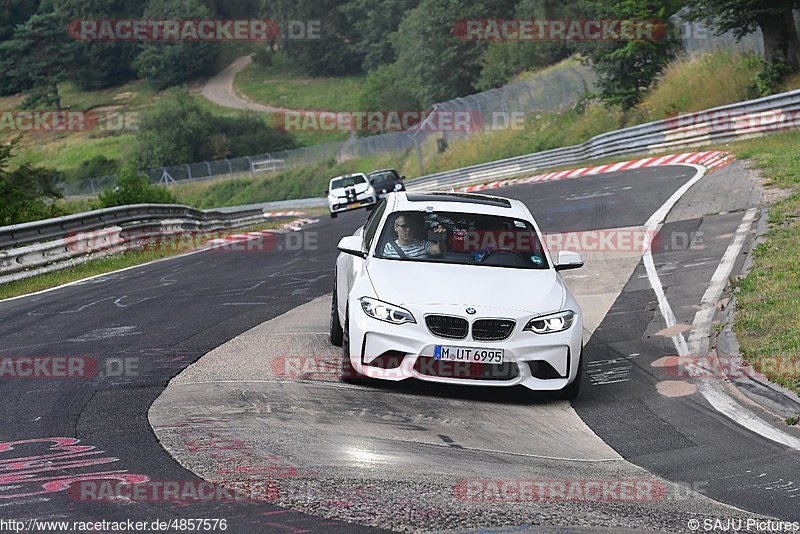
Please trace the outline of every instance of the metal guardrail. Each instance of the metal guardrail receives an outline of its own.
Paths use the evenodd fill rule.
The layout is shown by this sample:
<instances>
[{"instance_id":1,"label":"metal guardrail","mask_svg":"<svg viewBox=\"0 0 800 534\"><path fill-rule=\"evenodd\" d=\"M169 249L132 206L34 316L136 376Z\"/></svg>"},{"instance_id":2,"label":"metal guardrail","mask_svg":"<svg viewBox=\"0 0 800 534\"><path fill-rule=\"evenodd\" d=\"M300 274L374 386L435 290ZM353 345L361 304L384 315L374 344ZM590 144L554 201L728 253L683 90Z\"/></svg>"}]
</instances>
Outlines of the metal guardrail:
<instances>
[{"instance_id":1,"label":"metal guardrail","mask_svg":"<svg viewBox=\"0 0 800 534\"><path fill-rule=\"evenodd\" d=\"M167 234L173 236L189 233L208 233L253 225L263 221L263 208L250 208L233 211L202 211L187 206L142 204L104 209L40 221L0 227L0 283L27 278L80 263L97 253L103 253L128 242L139 240L142 236Z\"/></svg>"},{"instance_id":2,"label":"metal guardrail","mask_svg":"<svg viewBox=\"0 0 800 534\"><path fill-rule=\"evenodd\" d=\"M545 169L602 158L637 153L656 153L684 147L697 146L748 138L778 131L800 128L800 89L771 96L691 113L598 135L579 145L554 149L433 174L409 180L407 187L413 190L463 186L490 180L508 178Z\"/></svg>"}]
</instances>

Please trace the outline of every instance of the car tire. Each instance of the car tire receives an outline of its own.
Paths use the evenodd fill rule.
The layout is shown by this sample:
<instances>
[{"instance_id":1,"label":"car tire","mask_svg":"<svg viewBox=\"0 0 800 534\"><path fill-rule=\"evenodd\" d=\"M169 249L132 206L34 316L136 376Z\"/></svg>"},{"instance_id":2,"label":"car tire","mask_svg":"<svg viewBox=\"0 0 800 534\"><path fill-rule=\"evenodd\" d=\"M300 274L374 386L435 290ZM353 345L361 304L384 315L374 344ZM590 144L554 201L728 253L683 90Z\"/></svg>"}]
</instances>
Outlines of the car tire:
<instances>
[{"instance_id":1,"label":"car tire","mask_svg":"<svg viewBox=\"0 0 800 534\"><path fill-rule=\"evenodd\" d=\"M335 346L341 347L343 343L343 329L338 316L338 308L337 283L335 278L332 301L329 338L331 343Z\"/></svg>"},{"instance_id":2,"label":"car tire","mask_svg":"<svg viewBox=\"0 0 800 534\"><path fill-rule=\"evenodd\" d=\"M582 380L583 370L583 360L582 349L581 351L576 377L570 384L556 393L556 398L560 400L567 400L571 401L577 398L579 394Z\"/></svg>"},{"instance_id":3,"label":"car tire","mask_svg":"<svg viewBox=\"0 0 800 534\"><path fill-rule=\"evenodd\" d=\"M347 309L345 317L345 324L343 330L342 353L342 357L341 380L347 383L354 384L363 383L363 378L352 365L350 358L349 322L349 309Z\"/></svg>"},{"instance_id":4,"label":"car tire","mask_svg":"<svg viewBox=\"0 0 800 534\"><path fill-rule=\"evenodd\" d=\"M374 210L376 205L374 202L373 204L366 206L366 211L370 212Z\"/></svg>"},{"instance_id":5,"label":"car tire","mask_svg":"<svg viewBox=\"0 0 800 534\"><path fill-rule=\"evenodd\" d=\"M330 215L331 219L333 219L337 218L338 214L339 213L331 212Z\"/></svg>"}]
</instances>

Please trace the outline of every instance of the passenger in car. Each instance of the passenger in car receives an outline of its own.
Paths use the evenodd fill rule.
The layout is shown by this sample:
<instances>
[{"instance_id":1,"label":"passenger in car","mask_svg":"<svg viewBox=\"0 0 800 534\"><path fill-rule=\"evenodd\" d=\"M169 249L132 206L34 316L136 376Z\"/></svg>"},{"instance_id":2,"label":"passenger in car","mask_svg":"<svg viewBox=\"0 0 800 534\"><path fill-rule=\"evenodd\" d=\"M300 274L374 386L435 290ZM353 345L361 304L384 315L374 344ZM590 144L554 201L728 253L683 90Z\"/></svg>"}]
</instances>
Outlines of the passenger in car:
<instances>
[{"instance_id":1,"label":"passenger in car","mask_svg":"<svg viewBox=\"0 0 800 534\"><path fill-rule=\"evenodd\" d=\"M383 251L383 258L396 258L400 259L421 258L428 256L436 257L440 256L444 253L442 242L426 241L418 238L419 230L422 225L421 220L409 215L401 214L394 220L394 230L397 235L397 239L387 242ZM433 230L437 233L445 233L446 229L442 225Z\"/></svg>"}]
</instances>

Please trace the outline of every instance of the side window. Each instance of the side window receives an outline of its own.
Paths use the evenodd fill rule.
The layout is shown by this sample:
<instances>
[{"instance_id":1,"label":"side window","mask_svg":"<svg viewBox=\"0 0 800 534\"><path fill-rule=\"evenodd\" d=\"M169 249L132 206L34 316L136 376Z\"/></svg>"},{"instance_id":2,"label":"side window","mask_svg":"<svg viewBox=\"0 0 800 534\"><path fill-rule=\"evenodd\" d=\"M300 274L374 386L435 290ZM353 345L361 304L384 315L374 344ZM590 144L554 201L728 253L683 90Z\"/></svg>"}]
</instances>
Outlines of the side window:
<instances>
[{"instance_id":1,"label":"side window","mask_svg":"<svg viewBox=\"0 0 800 534\"><path fill-rule=\"evenodd\" d=\"M364 241L366 250L368 251L374 238L379 224L386 207L386 201L384 198L375 208L365 224Z\"/></svg>"}]
</instances>

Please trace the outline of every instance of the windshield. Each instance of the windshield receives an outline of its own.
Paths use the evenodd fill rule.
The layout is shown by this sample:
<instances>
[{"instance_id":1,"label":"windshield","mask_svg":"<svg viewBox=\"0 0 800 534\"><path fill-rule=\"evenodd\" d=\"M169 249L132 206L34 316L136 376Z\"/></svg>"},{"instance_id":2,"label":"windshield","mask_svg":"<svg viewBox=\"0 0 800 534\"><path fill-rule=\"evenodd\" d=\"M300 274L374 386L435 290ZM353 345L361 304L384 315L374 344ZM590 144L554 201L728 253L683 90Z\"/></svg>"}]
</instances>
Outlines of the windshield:
<instances>
[{"instance_id":1,"label":"windshield","mask_svg":"<svg viewBox=\"0 0 800 534\"><path fill-rule=\"evenodd\" d=\"M331 190L353 186L357 184L361 184L366 182L364 175L353 175L339 178L332 180L330 187Z\"/></svg>"},{"instance_id":2,"label":"windshield","mask_svg":"<svg viewBox=\"0 0 800 534\"><path fill-rule=\"evenodd\" d=\"M477 265L529 269L546 269L550 267L535 229L528 221L512 218L491 215L453 212L422 212L409 211L393 213L386 221L374 257L385 259Z\"/></svg>"},{"instance_id":3,"label":"windshield","mask_svg":"<svg viewBox=\"0 0 800 534\"><path fill-rule=\"evenodd\" d=\"M396 172L392 171L373 173L369 175L369 178L372 183L382 183L392 181L396 181L400 179Z\"/></svg>"}]
</instances>

